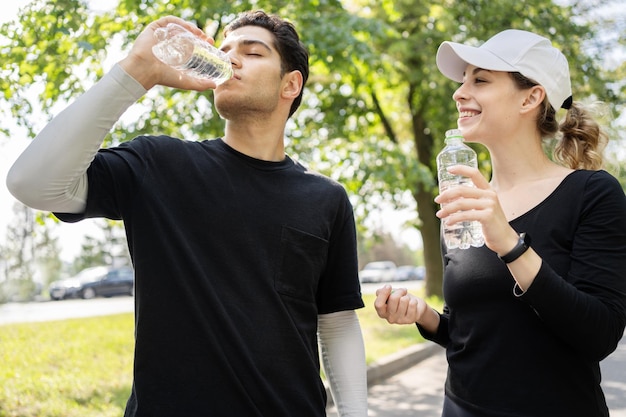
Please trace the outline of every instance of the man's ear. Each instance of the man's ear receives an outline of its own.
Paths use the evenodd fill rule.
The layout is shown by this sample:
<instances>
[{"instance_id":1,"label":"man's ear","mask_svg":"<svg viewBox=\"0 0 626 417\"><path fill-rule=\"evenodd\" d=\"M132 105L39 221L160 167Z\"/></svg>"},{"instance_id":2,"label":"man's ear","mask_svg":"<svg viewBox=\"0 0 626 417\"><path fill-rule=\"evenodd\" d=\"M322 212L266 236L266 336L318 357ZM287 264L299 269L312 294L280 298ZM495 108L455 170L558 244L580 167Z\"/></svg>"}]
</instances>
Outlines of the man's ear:
<instances>
[{"instance_id":1,"label":"man's ear","mask_svg":"<svg viewBox=\"0 0 626 417\"><path fill-rule=\"evenodd\" d=\"M303 87L303 77L300 71L295 70L285 74L283 77L281 95L282 93L283 98L294 99L298 97Z\"/></svg>"}]
</instances>

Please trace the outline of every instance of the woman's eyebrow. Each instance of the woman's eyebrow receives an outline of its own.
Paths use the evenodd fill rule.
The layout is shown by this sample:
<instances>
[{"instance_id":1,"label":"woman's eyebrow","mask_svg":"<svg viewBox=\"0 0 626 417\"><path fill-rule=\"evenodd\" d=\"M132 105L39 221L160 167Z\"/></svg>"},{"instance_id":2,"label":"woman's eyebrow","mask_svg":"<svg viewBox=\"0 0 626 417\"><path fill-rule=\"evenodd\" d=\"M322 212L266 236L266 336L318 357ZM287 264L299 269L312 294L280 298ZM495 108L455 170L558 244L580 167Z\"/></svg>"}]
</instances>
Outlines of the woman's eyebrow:
<instances>
[{"instance_id":1,"label":"woman's eyebrow","mask_svg":"<svg viewBox=\"0 0 626 417\"><path fill-rule=\"evenodd\" d=\"M492 70L488 70L483 68L477 67L471 71L471 75L476 75L477 73L485 71L486 72L493 72ZM465 71L464 71L462 75L464 79L467 74Z\"/></svg>"}]
</instances>

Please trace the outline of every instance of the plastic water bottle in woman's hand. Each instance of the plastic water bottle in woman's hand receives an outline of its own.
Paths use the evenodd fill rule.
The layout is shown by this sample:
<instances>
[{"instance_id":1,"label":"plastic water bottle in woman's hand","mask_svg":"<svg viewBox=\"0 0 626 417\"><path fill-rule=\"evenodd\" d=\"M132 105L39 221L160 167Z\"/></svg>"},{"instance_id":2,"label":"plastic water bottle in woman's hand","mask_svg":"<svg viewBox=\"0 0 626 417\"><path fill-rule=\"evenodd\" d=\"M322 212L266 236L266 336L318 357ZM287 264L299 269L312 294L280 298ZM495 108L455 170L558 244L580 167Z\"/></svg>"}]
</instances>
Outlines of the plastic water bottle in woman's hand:
<instances>
[{"instance_id":1,"label":"plastic water bottle in woman's hand","mask_svg":"<svg viewBox=\"0 0 626 417\"><path fill-rule=\"evenodd\" d=\"M458 186L475 186L469 178L458 175L453 175L447 171L448 167L456 165L466 165L477 168L477 156L473 149L463 143L463 138L459 129L451 129L446 132L445 147L439 154L437 158L439 189L442 192L450 188ZM470 246L479 247L484 244L484 239L480 222L476 221L466 221L457 223L453 225L447 225L445 218L442 222L443 228L443 235L446 246L450 249L456 248L463 249L469 248Z\"/></svg>"}]
</instances>

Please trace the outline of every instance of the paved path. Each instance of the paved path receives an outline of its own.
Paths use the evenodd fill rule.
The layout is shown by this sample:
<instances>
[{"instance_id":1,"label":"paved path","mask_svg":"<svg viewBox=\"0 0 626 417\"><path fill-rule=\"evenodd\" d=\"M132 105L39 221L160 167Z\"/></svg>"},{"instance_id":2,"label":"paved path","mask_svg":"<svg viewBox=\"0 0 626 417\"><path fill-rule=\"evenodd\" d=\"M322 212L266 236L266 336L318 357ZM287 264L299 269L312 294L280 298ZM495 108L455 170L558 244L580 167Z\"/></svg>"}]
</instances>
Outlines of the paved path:
<instances>
[{"instance_id":1,"label":"paved path","mask_svg":"<svg viewBox=\"0 0 626 417\"><path fill-rule=\"evenodd\" d=\"M134 312L134 302L133 297L124 296L120 297L102 298L97 298L89 300L77 299L54 301L23 303L16 303L0 304L0 325L13 323L32 322L38 322L54 320L64 320L70 318L74 318L98 316L131 312Z\"/></svg>"},{"instance_id":2,"label":"paved path","mask_svg":"<svg viewBox=\"0 0 626 417\"><path fill-rule=\"evenodd\" d=\"M601 363L602 374L603 380L602 385L609 407L611 417L626 417L626 332L616 350L616 351Z\"/></svg>"},{"instance_id":3,"label":"paved path","mask_svg":"<svg viewBox=\"0 0 626 417\"><path fill-rule=\"evenodd\" d=\"M440 417L443 398L443 388L447 366L443 349L439 349L431 356L406 370L389 378L382 383L369 387L369 417ZM603 379L602 384L610 411L610 417L626 417L626 335L615 352L601 363ZM337 417L336 409L333 407L328 410L328 417Z\"/></svg>"},{"instance_id":4,"label":"paved path","mask_svg":"<svg viewBox=\"0 0 626 417\"><path fill-rule=\"evenodd\" d=\"M368 395L369 411L369 417L440 417L443 398L443 389L447 365L444 350L440 348L435 354L412 367L388 379L384 382L370 387ZM332 407L328 411L327 417L337 417L336 408Z\"/></svg>"}]
</instances>

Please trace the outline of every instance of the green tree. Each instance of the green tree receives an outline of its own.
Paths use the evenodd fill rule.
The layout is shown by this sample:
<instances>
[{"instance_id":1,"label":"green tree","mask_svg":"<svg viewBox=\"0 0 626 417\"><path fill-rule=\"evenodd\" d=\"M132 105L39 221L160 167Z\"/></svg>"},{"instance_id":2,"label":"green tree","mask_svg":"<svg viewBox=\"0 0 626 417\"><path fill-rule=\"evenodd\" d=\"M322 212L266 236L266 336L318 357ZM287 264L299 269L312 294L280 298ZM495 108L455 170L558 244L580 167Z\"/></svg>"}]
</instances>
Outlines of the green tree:
<instances>
[{"instance_id":1,"label":"green tree","mask_svg":"<svg viewBox=\"0 0 626 417\"><path fill-rule=\"evenodd\" d=\"M72 267L73 273L77 273L82 270L89 267L104 265L120 266L125 265L131 265L130 257L122 222L105 219L98 219L98 225L102 234L98 237L90 235L86 235L81 246L81 250L79 254L74 260Z\"/></svg>"},{"instance_id":2,"label":"green tree","mask_svg":"<svg viewBox=\"0 0 626 417\"><path fill-rule=\"evenodd\" d=\"M55 280L57 280L61 277L63 266L60 256L59 238L52 233L57 226L57 222L49 217L40 213L35 216L37 220L35 227L35 249L36 259L35 263L38 273L38 285L46 286Z\"/></svg>"},{"instance_id":3,"label":"green tree","mask_svg":"<svg viewBox=\"0 0 626 417\"><path fill-rule=\"evenodd\" d=\"M19 203L15 203L13 210L14 215L12 221L6 229L6 244L0 248L0 263L3 267L4 277L0 277L0 302L10 300L25 301L30 300L40 292L42 288L52 280L57 279L62 267L59 257L58 237L53 236L54 222L49 218L35 214L33 210Z\"/></svg>"},{"instance_id":4,"label":"green tree","mask_svg":"<svg viewBox=\"0 0 626 417\"><path fill-rule=\"evenodd\" d=\"M33 278L35 271L33 260L35 258L34 243L34 216L32 210L16 202L13 207L14 217L14 221L7 227L6 234L6 245L3 249L3 260L5 267L5 277L1 288L0 301L19 300L27 299L34 289L34 285Z\"/></svg>"},{"instance_id":5,"label":"green tree","mask_svg":"<svg viewBox=\"0 0 626 417\"><path fill-rule=\"evenodd\" d=\"M437 72L434 59L438 45L445 40L476 43L507 27L529 29L548 36L569 56L574 84L574 96L578 101L590 97L616 105L624 102L624 83L608 82L624 75L624 65L604 69L601 55L606 49L602 29L615 26L613 18L624 13L618 1L574 0L568 5L546 0L470 0L466 1L436 0L427 3L416 0L322 0L271 1L265 0L227 2L188 0L121 0L115 11L97 14L90 13L84 0L36 0L23 10L18 21L3 25L0 30L4 38L0 47L5 58L0 65L0 90L14 120L34 133L40 126L39 111L49 117L52 111L84 90L102 75L107 47L127 48L150 20L166 14L174 14L193 21L215 36L219 45L221 29L240 11L258 7L284 16L294 21L311 53L312 72L302 107L288 125L289 153L345 184L351 196L360 223L382 198L401 207L407 191L417 204L415 225L422 233L424 262L428 272L427 294L441 295L442 269L439 246L439 222L434 215L436 187L434 158L441 146L444 131L455 125L456 110L451 98L455 85ZM140 134L157 132L192 139L220 136L224 124L212 109L212 92L198 93L155 87L138 105L108 136L108 143L119 143ZM604 18L591 12L613 3L616 12ZM485 174L489 174L489 161L483 149L478 149ZM0 129L8 130L3 120Z\"/></svg>"}]
</instances>

